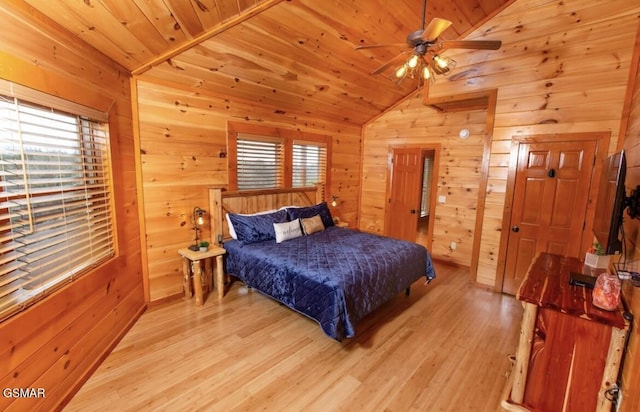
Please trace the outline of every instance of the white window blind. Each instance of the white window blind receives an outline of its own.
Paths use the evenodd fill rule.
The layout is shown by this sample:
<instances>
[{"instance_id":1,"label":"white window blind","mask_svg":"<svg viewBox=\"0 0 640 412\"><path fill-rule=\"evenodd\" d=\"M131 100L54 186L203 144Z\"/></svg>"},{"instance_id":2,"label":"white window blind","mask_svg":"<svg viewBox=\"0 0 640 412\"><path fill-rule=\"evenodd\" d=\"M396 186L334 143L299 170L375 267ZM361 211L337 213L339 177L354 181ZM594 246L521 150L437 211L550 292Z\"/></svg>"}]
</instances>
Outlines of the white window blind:
<instances>
[{"instance_id":1,"label":"white window blind","mask_svg":"<svg viewBox=\"0 0 640 412\"><path fill-rule=\"evenodd\" d=\"M281 139L271 137L239 134L237 140L237 172L238 190L244 190L277 188L282 187L284 175L283 171L284 165L284 145Z\"/></svg>"},{"instance_id":2,"label":"white window blind","mask_svg":"<svg viewBox=\"0 0 640 412\"><path fill-rule=\"evenodd\" d=\"M0 320L24 308L73 278L82 271L114 255L108 132L106 123L80 115L64 112L6 95L0 95Z\"/></svg>"},{"instance_id":3,"label":"white window blind","mask_svg":"<svg viewBox=\"0 0 640 412\"><path fill-rule=\"evenodd\" d=\"M326 144L315 142L293 141L292 174L292 187L309 187L326 181L326 173L327 151Z\"/></svg>"}]
</instances>

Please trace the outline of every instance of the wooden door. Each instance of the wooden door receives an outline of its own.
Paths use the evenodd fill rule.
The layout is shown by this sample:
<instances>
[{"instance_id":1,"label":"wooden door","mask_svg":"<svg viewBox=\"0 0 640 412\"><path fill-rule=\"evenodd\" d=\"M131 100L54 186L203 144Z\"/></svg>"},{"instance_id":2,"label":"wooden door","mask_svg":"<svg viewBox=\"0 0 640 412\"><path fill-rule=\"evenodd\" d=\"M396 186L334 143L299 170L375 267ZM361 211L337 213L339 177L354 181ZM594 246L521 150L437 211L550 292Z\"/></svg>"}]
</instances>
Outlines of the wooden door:
<instances>
[{"instance_id":1,"label":"wooden door","mask_svg":"<svg viewBox=\"0 0 640 412\"><path fill-rule=\"evenodd\" d=\"M416 240L421 194L423 167L422 152L421 148L399 148L393 150L392 161L391 181L389 202L385 218L385 234L390 237L415 242Z\"/></svg>"},{"instance_id":2,"label":"wooden door","mask_svg":"<svg viewBox=\"0 0 640 412\"><path fill-rule=\"evenodd\" d=\"M584 224L596 147L596 141L572 141L564 142L524 143L519 145L511 219L509 228L504 279L502 291L506 293L515 294L533 258L540 252L546 252L568 256L579 257L585 251L581 250Z\"/></svg>"}]
</instances>

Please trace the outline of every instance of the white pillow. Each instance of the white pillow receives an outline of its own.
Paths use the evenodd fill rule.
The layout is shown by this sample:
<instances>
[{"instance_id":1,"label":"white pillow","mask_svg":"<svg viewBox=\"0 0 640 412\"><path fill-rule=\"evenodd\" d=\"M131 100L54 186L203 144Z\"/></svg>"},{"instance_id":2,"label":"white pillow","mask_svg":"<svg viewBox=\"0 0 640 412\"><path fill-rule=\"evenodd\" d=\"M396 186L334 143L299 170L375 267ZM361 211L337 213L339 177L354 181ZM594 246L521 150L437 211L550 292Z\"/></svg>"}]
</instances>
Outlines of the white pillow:
<instances>
[{"instance_id":1,"label":"white pillow","mask_svg":"<svg viewBox=\"0 0 640 412\"><path fill-rule=\"evenodd\" d=\"M226 213L225 216L228 224L229 232L230 236L234 239L237 240L237 235L234 228L228 213ZM237 214L239 215L246 216L250 216L266 214L271 213L278 211L277 209L273 209L271 210L263 211L255 213L247 214Z\"/></svg>"},{"instance_id":2,"label":"white pillow","mask_svg":"<svg viewBox=\"0 0 640 412\"><path fill-rule=\"evenodd\" d=\"M274 223L274 228L276 239L276 243L280 243L284 241L302 236L302 232L299 220L298 219L288 222L278 223Z\"/></svg>"}]
</instances>

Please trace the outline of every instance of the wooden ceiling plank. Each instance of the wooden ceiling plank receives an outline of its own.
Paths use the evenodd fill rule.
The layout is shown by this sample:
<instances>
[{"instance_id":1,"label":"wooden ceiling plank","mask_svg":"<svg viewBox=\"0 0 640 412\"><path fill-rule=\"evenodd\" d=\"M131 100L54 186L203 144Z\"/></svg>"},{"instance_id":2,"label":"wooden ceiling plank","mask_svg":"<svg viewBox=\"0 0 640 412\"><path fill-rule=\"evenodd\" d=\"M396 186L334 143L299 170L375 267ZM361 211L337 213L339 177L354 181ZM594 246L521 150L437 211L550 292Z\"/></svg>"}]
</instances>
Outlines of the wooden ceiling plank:
<instances>
[{"instance_id":1,"label":"wooden ceiling plank","mask_svg":"<svg viewBox=\"0 0 640 412\"><path fill-rule=\"evenodd\" d=\"M326 56L308 55L304 49L299 50L301 54L287 54L279 48L289 45L277 45L282 40L272 39L269 50L256 49L254 38L263 35L261 31L253 30L253 25L243 25L242 35L226 32L222 41L206 41L200 50L186 53L179 57L188 58L192 64L205 64L210 70L209 76L215 76L219 72L243 81L258 84L271 84L275 90L286 90L304 96L305 98L318 97L318 93L333 95L337 99L358 95L367 94L366 99L360 99L361 104L384 103L384 99L379 99L378 94L370 89L382 90L391 84L382 76L369 76L368 82L363 89L361 75L350 70L340 73L337 79L326 76L326 70L339 70L328 62L331 58ZM323 59L326 63L319 67L316 63ZM213 71L210 65L215 62L217 66ZM226 36L233 37L233 42L227 41ZM376 88L370 83L378 83ZM265 19L261 15L260 22ZM349 49L353 53L357 52Z\"/></svg>"},{"instance_id":2,"label":"wooden ceiling plank","mask_svg":"<svg viewBox=\"0 0 640 412\"><path fill-rule=\"evenodd\" d=\"M187 34L168 9L162 0L132 0L154 26L156 30L162 35L170 46L162 52L188 41ZM112 0L115 1L122 1L120 0Z\"/></svg>"},{"instance_id":3,"label":"wooden ceiling plank","mask_svg":"<svg viewBox=\"0 0 640 412\"><path fill-rule=\"evenodd\" d=\"M318 23L313 26L309 22L319 20L313 16L287 10L278 9L278 14L266 13L244 25L242 36L227 34L231 39L223 39L222 43L228 43L237 50L241 50L249 56L256 56L266 61L282 61L286 67L300 67L293 73L297 76L318 75L318 85L328 84L344 93L370 94L374 83L379 83L383 87L391 85L384 76L373 76L369 74L371 61L351 47L351 43L342 39L340 34L331 32L331 24ZM269 38L269 50L260 49L258 45L262 42L261 38L277 31L281 36ZM410 89L401 88L405 92ZM327 72L333 73L328 77ZM335 77L336 81L330 81Z\"/></svg>"},{"instance_id":4,"label":"wooden ceiling plank","mask_svg":"<svg viewBox=\"0 0 640 412\"><path fill-rule=\"evenodd\" d=\"M569 36L566 32L548 34L542 33L536 38L529 38L526 42L520 41L511 42L504 50L497 52L478 51L471 53L460 51L456 54L449 54L459 62L455 71L463 71L481 62L485 63L494 60L511 59L516 58L520 59L522 65L531 64L530 68L537 66L541 71L546 67L551 67L558 72L555 77L563 72L571 72L587 70L594 70L598 67L603 67L603 63L609 62L613 71L621 62L616 50L634 46L629 42L626 30L633 30L637 23L637 19L631 15L623 19L619 19L614 27L606 22L586 25L579 30L572 30ZM537 49L539 53L531 53ZM574 62L577 67L571 67ZM615 49L610 45L616 44ZM585 37L589 40L582 41ZM525 48L529 53L524 53Z\"/></svg>"},{"instance_id":5,"label":"wooden ceiling plank","mask_svg":"<svg viewBox=\"0 0 640 412\"><path fill-rule=\"evenodd\" d=\"M168 39L164 38L159 30L154 26L150 20L136 4L136 2L115 0L99 0L103 7L111 13L116 20L128 30L138 39L143 42L152 53L160 53L170 46Z\"/></svg>"},{"instance_id":6,"label":"wooden ceiling plank","mask_svg":"<svg viewBox=\"0 0 640 412\"><path fill-rule=\"evenodd\" d=\"M189 74L183 75L166 68L167 65L160 65L153 72L153 76L147 72L140 80L151 83L165 86L204 96L209 95L226 100L231 104L235 102L241 102L265 108L270 110L277 114L290 117L298 115L320 119L325 119L351 126L363 124L360 117L367 117L357 112L358 117L351 119L342 111L332 106L327 107L323 104L306 104L304 109L298 105L291 107L288 103L292 100L284 96L275 103L270 100L262 99L262 95L256 95L253 91L245 92L240 88L231 89L227 86L205 84L195 90L192 84L184 84L184 82L189 83L192 78ZM269 94L270 90L265 90L265 94ZM309 108L313 110L304 110Z\"/></svg>"},{"instance_id":7,"label":"wooden ceiling plank","mask_svg":"<svg viewBox=\"0 0 640 412\"><path fill-rule=\"evenodd\" d=\"M222 21L229 19L237 15L243 11L239 6L238 2L235 0L216 0L217 5L221 16Z\"/></svg>"},{"instance_id":8,"label":"wooden ceiling plank","mask_svg":"<svg viewBox=\"0 0 640 412\"><path fill-rule=\"evenodd\" d=\"M68 1L53 2L45 0L28 0L29 4L40 10L83 39L125 67L129 68L153 55L151 51L116 19L100 2L87 0L86 2Z\"/></svg>"},{"instance_id":9,"label":"wooden ceiling plank","mask_svg":"<svg viewBox=\"0 0 640 412\"><path fill-rule=\"evenodd\" d=\"M236 0L238 4L239 9L242 10L246 10L257 5L260 2L257 0Z\"/></svg>"},{"instance_id":10,"label":"wooden ceiling plank","mask_svg":"<svg viewBox=\"0 0 640 412\"><path fill-rule=\"evenodd\" d=\"M198 14L194 8L198 6L190 1L178 0L164 0L165 3L178 23L183 27L188 34L188 36L192 38L197 36L205 31L205 28L198 17ZM211 13L207 10L202 13Z\"/></svg>"},{"instance_id":11,"label":"wooden ceiling plank","mask_svg":"<svg viewBox=\"0 0 640 412\"><path fill-rule=\"evenodd\" d=\"M201 87L221 87L237 91L242 90L254 94L256 99L276 103L280 106L287 104L294 107L311 108L319 104L330 106L334 106L334 110L337 116L342 112L348 112L357 111L374 113L384 108L384 104L374 99L361 99L358 95L335 90L330 86L323 88L316 87L313 81L294 81L283 79L266 82L259 81L260 73L255 71L247 71L245 76L237 77L232 73L227 75L222 79L220 75L211 76L208 69L187 63L176 58L172 61L181 67L181 75L185 72L199 76Z\"/></svg>"},{"instance_id":12,"label":"wooden ceiling plank","mask_svg":"<svg viewBox=\"0 0 640 412\"><path fill-rule=\"evenodd\" d=\"M419 29L421 21L421 5L416 9L415 2L393 2L393 13L380 13L389 7L387 0L371 0L364 2L352 2L341 0L326 0L322 2L322 6L318 6L317 0L301 0L299 8L304 7L307 13L316 14L315 20L319 18L336 25L334 29L339 36L352 43L353 47L358 45L386 43L404 43L409 33ZM341 10L337 14L335 10Z\"/></svg>"},{"instance_id":13,"label":"wooden ceiling plank","mask_svg":"<svg viewBox=\"0 0 640 412\"><path fill-rule=\"evenodd\" d=\"M202 25L206 30L220 24L223 20L220 13L218 6L218 1L214 0L192 0L194 3L194 9Z\"/></svg>"},{"instance_id":14,"label":"wooden ceiling plank","mask_svg":"<svg viewBox=\"0 0 640 412\"><path fill-rule=\"evenodd\" d=\"M282 2L284 0L266 0L255 7L226 21L220 25L199 35L175 48L168 51L150 60L144 64L132 70L132 75L138 75L161 63L166 61L171 58L178 55L194 46L244 22L245 21Z\"/></svg>"},{"instance_id":15,"label":"wooden ceiling plank","mask_svg":"<svg viewBox=\"0 0 640 412\"><path fill-rule=\"evenodd\" d=\"M44 38L51 40L55 47L64 49L64 53L75 54L81 53L91 55L90 59L86 61L85 74L101 73L100 67L106 67L113 66L116 71L124 71L125 67L119 64L105 54L81 39L76 35L67 30L57 21L50 16L43 13L39 10L21 0L4 0L0 5L3 17L6 21L0 34L0 39L6 36L20 36L21 41L7 41L6 44L22 44L20 52L16 51L16 55L23 54L24 51L33 49L32 61L38 62L38 56L45 55L53 50L52 46L36 40L29 41L25 36L24 31L20 26L22 24L27 26ZM78 70L78 74L84 71ZM56 33L53 37L51 33Z\"/></svg>"}]
</instances>

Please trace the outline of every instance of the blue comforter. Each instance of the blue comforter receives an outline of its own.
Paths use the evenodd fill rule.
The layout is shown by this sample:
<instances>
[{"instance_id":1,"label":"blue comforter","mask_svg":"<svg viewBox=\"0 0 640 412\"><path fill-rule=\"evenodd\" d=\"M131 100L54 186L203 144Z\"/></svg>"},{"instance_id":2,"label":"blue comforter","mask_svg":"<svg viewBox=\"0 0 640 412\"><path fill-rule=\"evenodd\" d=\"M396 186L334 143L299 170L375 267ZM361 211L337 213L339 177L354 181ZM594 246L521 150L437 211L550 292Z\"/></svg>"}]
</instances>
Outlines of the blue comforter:
<instances>
[{"instance_id":1,"label":"blue comforter","mask_svg":"<svg viewBox=\"0 0 640 412\"><path fill-rule=\"evenodd\" d=\"M246 244L235 240L225 243L224 247L228 252L226 263L226 271L242 280L245 284L258 290L317 321L327 335L338 340L355 336L355 325L368 314L423 276L430 280L436 276L427 250L421 245L333 226L323 231L278 243L272 240Z\"/></svg>"}]
</instances>

